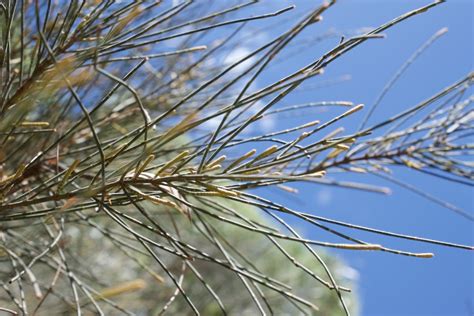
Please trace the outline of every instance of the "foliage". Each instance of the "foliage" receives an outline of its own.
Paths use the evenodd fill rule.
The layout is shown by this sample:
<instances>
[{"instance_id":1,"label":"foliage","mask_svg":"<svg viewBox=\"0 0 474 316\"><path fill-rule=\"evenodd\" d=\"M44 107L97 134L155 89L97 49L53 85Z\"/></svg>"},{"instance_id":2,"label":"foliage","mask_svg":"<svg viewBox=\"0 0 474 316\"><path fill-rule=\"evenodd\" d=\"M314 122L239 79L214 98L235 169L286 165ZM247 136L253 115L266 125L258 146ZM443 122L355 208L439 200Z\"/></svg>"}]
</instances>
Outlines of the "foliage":
<instances>
[{"instance_id":1,"label":"foliage","mask_svg":"<svg viewBox=\"0 0 474 316\"><path fill-rule=\"evenodd\" d=\"M468 141L472 131L472 97L464 96L473 82L472 73L422 102L373 126L367 122L381 99L370 109L357 132L347 132L337 125L365 107L346 101L328 101L288 107L278 106L285 97L308 80L319 77L329 65L368 40L383 39L383 31L440 4L439 0L350 38L342 38L338 45L306 66L257 90L255 83L303 31L321 22L322 14L333 7L333 1L317 6L286 32L262 44L247 55L226 64L221 60L242 44L234 41L249 23L279 19L293 7L260 15L250 15L254 1L231 4L227 2L187 1L175 4L158 1L26 1L4 0L0 2L0 91L0 179L2 238L2 303L8 309L44 314L53 308L56 313L156 313L160 312L217 314L260 313L306 313L337 314L356 310L353 297L347 295L349 283L331 272L341 264L326 256L320 247L367 251L383 251L420 258L430 258L433 254L394 249L346 235L327 225L337 225L410 240L471 250L472 247L376 230L296 211L262 197L256 189L272 187L294 192L288 184L301 182L388 193L386 188L338 180L332 176L339 173L371 173L396 182L390 175L391 166L402 166L464 185L473 185L472 145ZM324 122L312 121L287 129L252 136L249 128L270 117L322 106L340 114ZM343 239L341 244L305 239L287 221L290 216ZM440 35L441 31L414 55L386 87L386 92L415 58ZM471 220L470 214L413 188L417 192Z\"/></svg>"}]
</instances>

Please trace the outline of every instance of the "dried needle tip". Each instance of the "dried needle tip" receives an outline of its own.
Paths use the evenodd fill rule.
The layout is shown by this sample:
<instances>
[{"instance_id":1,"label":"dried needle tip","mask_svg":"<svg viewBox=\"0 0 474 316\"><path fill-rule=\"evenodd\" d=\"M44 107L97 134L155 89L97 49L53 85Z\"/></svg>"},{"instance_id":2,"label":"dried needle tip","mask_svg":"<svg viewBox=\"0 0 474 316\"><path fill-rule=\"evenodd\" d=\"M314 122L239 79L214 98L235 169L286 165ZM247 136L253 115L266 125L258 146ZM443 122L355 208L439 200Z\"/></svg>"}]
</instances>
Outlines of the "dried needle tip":
<instances>
[{"instance_id":1,"label":"dried needle tip","mask_svg":"<svg viewBox=\"0 0 474 316\"><path fill-rule=\"evenodd\" d=\"M100 300L105 299L119 295L124 293L137 291L142 289L146 287L147 285L145 281L141 279L137 279L132 281L126 282L120 284L103 290L97 294L95 295L95 299Z\"/></svg>"},{"instance_id":2,"label":"dried needle tip","mask_svg":"<svg viewBox=\"0 0 474 316\"><path fill-rule=\"evenodd\" d=\"M72 174L77 168L80 162L79 158L78 160L77 158L69 167L66 171L64 176L58 186L58 191L60 191L64 186L65 185Z\"/></svg>"},{"instance_id":3,"label":"dried needle tip","mask_svg":"<svg viewBox=\"0 0 474 316\"><path fill-rule=\"evenodd\" d=\"M205 45L199 45L201 46L196 46L192 48L193 51L204 50L206 50L208 47Z\"/></svg>"},{"instance_id":4,"label":"dried needle tip","mask_svg":"<svg viewBox=\"0 0 474 316\"><path fill-rule=\"evenodd\" d=\"M344 149L336 148L334 150L330 152L327 156L327 159L330 159L335 158L340 154L345 151Z\"/></svg>"},{"instance_id":5,"label":"dried needle tip","mask_svg":"<svg viewBox=\"0 0 474 316\"><path fill-rule=\"evenodd\" d=\"M220 187L218 187L217 186L216 191L221 194L218 194L225 197L236 197L240 196L240 192L228 190Z\"/></svg>"},{"instance_id":6,"label":"dried needle tip","mask_svg":"<svg viewBox=\"0 0 474 316\"><path fill-rule=\"evenodd\" d=\"M352 114L360 110L364 107L364 104L359 104L354 107L350 109L343 114L343 116L347 116Z\"/></svg>"},{"instance_id":7,"label":"dried needle tip","mask_svg":"<svg viewBox=\"0 0 474 316\"><path fill-rule=\"evenodd\" d=\"M306 176L320 178L325 176L327 172L323 170L321 171L314 172L306 175L303 176Z\"/></svg>"},{"instance_id":8,"label":"dried needle tip","mask_svg":"<svg viewBox=\"0 0 474 316\"><path fill-rule=\"evenodd\" d=\"M319 120L315 120L313 121L305 124L301 127L306 128L311 127L320 123L320 121Z\"/></svg>"},{"instance_id":9,"label":"dried needle tip","mask_svg":"<svg viewBox=\"0 0 474 316\"><path fill-rule=\"evenodd\" d=\"M444 27L442 28L438 31L436 32L434 36L436 36L437 37L442 35L448 32L448 27Z\"/></svg>"},{"instance_id":10,"label":"dried needle tip","mask_svg":"<svg viewBox=\"0 0 474 316\"><path fill-rule=\"evenodd\" d=\"M148 155L141 166L137 167L135 172L134 179L138 178L139 175L143 172L150 162L154 160L155 158L156 157L152 154Z\"/></svg>"},{"instance_id":11,"label":"dried needle tip","mask_svg":"<svg viewBox=\"0 0 474 316\"><path fill-rule=\"evenodd\" d=\"M185 158L189 155L189 151L187 150L185 150L172 159L166 163L160 168L159 168L155 174L155 177L157 177L169 168L171 167L180 161Z\"/></svg>"},{"instance_id":12,"label":"dried needle tip","mask_svg":"<svg viewBox=\"0 0 474 316\"><path fill-rule=\"evenodd\" d=\"M248 158L255 154L257 151L256 149L253 149L251 150L241 157L243 157Z\"/></svg>"},{"instance_id":13,"label":"dried needle tip","mask_svg":"<svg viewBox=\"0 0 474 316\"><path fill-rule=\"evenodd\" d=\"M50 126L49 122L42 121L40 122L28 121L24 121L19 124L20 127L48 127Z\"/></svg>"},{"instance_id":14,"label":"dried needle tip","mask_svg":"<svg viewBox=\"0 0 474 316\"><path fill-rule=\"evenodd\" d=\"M311 24L319 22L323 20L323 17L321 16L317 16L313 17L310 21L309 24Z\"/></svg>"},{"instance_id":15,"label":"dried needle tip","mask_svg":"<svg viewBox=\"0 0 474 316\"><path fill-rule=\"evenodd\" d=\"M254 161L256 161L264 158L269 156L270 155L274 153L278 150L278 146L277 145L273 145L271 146L265 150L260 154L256 157L255 156Z\"/></svg>"},{"instance_id":16,"label":"dried needle tip","mask_svg":"<svg viewBox=\"0 0 474 316\"><path fill-rule=\"evenodd\" d=\"M434 257L434 254L432 253L419 253L415 254L415 257L422 258L430 258Z\"/></svg>"},{"instance_id":17,"label":"dried needle tip","mask_svg":"<svg viewBox=\"0 0 474 316\"><path fill-rule=\"evenodd\" d=\"M350 148L349 146L342 144L336 144L336 148L343 150L349 150Z\"/></svg>"},{"instance_id":18,"label":"dried needle tip","mask_svg":"<svg viewBox=\"0 0 474 316\"><path fill-rule=\"evenodd\" d=\"M214 171L220 169L222 166L219 164L215 164L217 165L214 165L210 167L206 167L204 171L208 172L210 171Z\"/></svg>"},{"instance_id":19,"label":"dried needle tip","mask_svg":"<svg viewBox=\"0 0 474 316\"><path fill-rule=\"evenodd\" d=\"M209 163L205 166L205 169L209 169L217 165L222 163L226 158L226 155L222 155L222 156Z\"/></svg>"},{"instance_id":20,"label":"dried needle tip","mask_svg":"<svg viewBox=\"0 0 474 316\"><path fill-rule=\"evenodd\" d=\"M249 158L254 155L257 151L256 149L253 149L251 150L242 156L238 158L227 167L226 169L231 169L239 164L243 161Z\"/></svg>"},{"instance_id":21,"label":"dried needle tip","mask_svg":"<svg viewBox=\"0 0 474 316\"><path fill-rule=\"evenodd\" d=\"M278 187L278 188L289 193L296 194L300 193L299 192L298 189L290 187L285 185L280 184L276 186Z\"/></svg>"}]
</instances>

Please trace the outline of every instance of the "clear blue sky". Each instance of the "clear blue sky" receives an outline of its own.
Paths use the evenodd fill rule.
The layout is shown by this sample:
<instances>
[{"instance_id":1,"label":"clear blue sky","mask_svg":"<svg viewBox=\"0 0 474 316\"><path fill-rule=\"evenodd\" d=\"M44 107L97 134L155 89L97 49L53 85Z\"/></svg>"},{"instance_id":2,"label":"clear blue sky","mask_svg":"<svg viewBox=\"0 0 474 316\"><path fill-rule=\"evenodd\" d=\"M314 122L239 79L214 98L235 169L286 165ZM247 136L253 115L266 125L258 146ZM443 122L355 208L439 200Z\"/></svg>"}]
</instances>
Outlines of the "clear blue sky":
<instances>
[{"instance_id":1,"label":"clear blue sky","mask_svg":"<svg viewBox=\"0 0 474 316\"><path fill-rule=\"evenodd\" d=\"M473 68L473 23L474 1L452 0L387 31L387 39L367 42L326 69L324 79L334 79L349 73L353 79L336 86L297 92L283 102L287 105L312 101L335 100L345 100L371 105L386 83L410 55L439 29L448 26L449 32L437 41L407 72L386 97L372 121L389 116L413 105L463 77ZM474 311L474 264L472 252L402 241L366 234L357 234L369 241L407 250L436 253L434 259L418 259L379 252L338 252L340 256L359 272L359 294L362 306L362 315L472 315ZM272 197L296 209L357 224L408 234L466 244L474 244L473 223L402 188L369 177L359 176L358 180L391 186L393 193L390 197L327 187L301 185L299 197L289 199L276 194ZM377 26L403 13L429 3L429 1L340 1L324 15L323 23L312 26L310 31L301 35L303 39L323 33L333 28L344 32L364 27ZM411 172L396 169L395 176L472 213L474 192L470 189ZM273 80L319 56L338 42L335 38L301 49L298 53L272 69L272 73L262 80ZM294 1L264 1L269 9L281 8L288 4L296 4L297 8L287 16L301 16L320 1ZM268 31L269 35L274 35L288 27L294 21L290 18L287 23L278 24ZM310 227L303 227L309 237L322 239L328 236ZM345 122L346 126L354 128L364 113Z\"/></svg>"}]
</instances>

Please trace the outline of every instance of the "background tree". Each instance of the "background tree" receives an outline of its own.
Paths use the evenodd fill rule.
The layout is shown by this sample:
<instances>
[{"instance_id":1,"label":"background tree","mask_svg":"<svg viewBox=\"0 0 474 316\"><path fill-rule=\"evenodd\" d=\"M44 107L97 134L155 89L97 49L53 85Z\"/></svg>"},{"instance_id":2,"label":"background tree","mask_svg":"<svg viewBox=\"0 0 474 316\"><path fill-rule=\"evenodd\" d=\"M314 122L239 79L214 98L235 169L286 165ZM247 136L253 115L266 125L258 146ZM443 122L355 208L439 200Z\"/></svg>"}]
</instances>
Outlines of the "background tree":
<instances>
[{"instance_id":1,"label":"background tree","mask_svg":"<svg viewBox=\"0 0 474 316\"><path fill-rule=\"evenodd\" d=\"M343 172L370 173L392 180L389 167L403 166L464 185L472 185L472 145L468 141L472 131L472 98L465 97L474 77L470 74L412 108L371 126L367 122L376 105L368 111L358 130L348 133L339 125L365 106L346 101L330 101L284 107L279 103L304 82L317 77L334 61L366 41L382 38L385 30L440 4L436 1L372 29L357 31L308 65L262 87L255 88L255 81L275 64L304 30L314 27L335 2L323 3L296 22L293 27L242 56L233 53L245 44L237 36L251 23L274 23L293 7L258 15L252 13L254 2L218 3L203 1L174 3L155 1L1 1L0 179L2 236L2 308L27 314L105 313L150 314L166 312L215 314L294 313L348 314L357 310L353 296L348 295L350 282L334 273L342 265L321 252L321 247L366 251L383 251L420 258L431 258L432 254L393 249L342 233L329 224L422 242L472 250L469 246L391 233L341 222L294 210L264 198L258 189L273 187L294 193L289 183L302 182L386 193L386 188L333 179L332 175ZM322 122L312 120L293 127L256 135L248 133L251 127L272 117L313 107L326 107L338 114ZM307 239L287 222L291 216L341 238L339 243ZM419 192L471 220L470 213Z\"/></svg>"}]
</instances>

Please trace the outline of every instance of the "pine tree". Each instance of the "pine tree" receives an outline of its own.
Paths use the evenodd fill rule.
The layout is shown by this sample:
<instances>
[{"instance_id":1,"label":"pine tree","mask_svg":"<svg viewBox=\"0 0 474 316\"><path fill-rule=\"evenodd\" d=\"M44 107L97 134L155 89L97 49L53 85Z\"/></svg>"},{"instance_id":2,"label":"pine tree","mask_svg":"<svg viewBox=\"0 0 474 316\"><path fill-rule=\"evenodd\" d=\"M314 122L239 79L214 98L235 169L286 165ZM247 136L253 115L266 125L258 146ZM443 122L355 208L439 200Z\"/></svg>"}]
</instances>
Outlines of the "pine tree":
<instances>
[{"instance_id":1,"label":"pine tree","mask_svg":"<svg viewBox=\"0 0 474 316\"><path fill-rule=\"evenodd\" d=\"M342 39L338 45L306 66L257 90L253 83L294 43L300 33L320 23L323 12L337 9L333 1L322 4L296 22L292 28L236 59L229 58L242 44L239 35L252 23L263 23L267 27L283 18L292 6L263 14L251 14L255 2L169 1L96 1L0 0L0 159L1 283L0 306L5 312L42 315L67 314L191 314L317 313L335 315L357 313L356 297L349 293L352 282L333 272L345 265L324 251L324 247L360 251L382 251L419 258L430 258L433 254L394 249L343 234L328 224L426 243L470 250L474 247L386 232L345 223L294 210L262 197L256 189L273 188L293 193L292 183L338 186L387 194L387 188L333 179L336 173L374 174L394 182L389 169L398 165L467 186L473 185L472 152L472 97L465 96L473 81L472 73L405 111L371 126L368 121L377 105L369 109L348 101L327 101L295 106L281 106L282 99L309 80L322 75L324 69L367 41L379 39L387 29L441 4L439 0L396 18L380 26ZM258 123L279 115L319 106L335 112L334 118L322 122L311 120L302 125L264 133ZM307 239L289 221L292 217L343 238L341 244ZM358 130L350 133L338 126L363 109L367 113ZM412 188L417 192L471 220L471 214ZM442 35L440 31L427 45Z\"/></svg>"}]
</instances>

